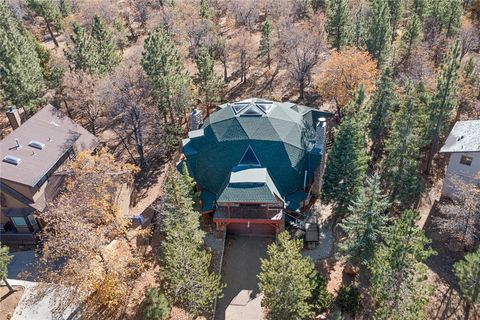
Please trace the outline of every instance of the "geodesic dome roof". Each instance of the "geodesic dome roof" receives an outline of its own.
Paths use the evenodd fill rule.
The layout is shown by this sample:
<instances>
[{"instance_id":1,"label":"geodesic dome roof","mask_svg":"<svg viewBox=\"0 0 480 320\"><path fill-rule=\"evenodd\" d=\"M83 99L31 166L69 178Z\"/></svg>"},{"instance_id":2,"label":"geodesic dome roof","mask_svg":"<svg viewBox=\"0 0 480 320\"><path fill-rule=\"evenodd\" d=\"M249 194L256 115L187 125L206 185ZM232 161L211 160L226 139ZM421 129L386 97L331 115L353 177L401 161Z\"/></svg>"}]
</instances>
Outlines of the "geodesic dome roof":
<instances>
[{"instance_id":1,"label":"geodesic dome roof","mask_svg":"<svg viewBox=\"0 0 480 320\"><path fill-rule=\"evenodd\" d=\"M216 200L227 186L233 169L239 166L266 168L270 177L283 200L286 195L291 194L303 189L305 176L307 170L307 184L313 179L314 171L320 160L318 155L314 158L309 156L315 142L315 125L320 117L329 117L331 114L318 111L312 108L288 102L277 102L254 98L245 100L219 106L219 110L212 114L205 122L202 128L189 133L189 138L183 140L183 151L187 159L189 171L199 185L205 190L215 195Z\"/></svg>"}]
</instances>

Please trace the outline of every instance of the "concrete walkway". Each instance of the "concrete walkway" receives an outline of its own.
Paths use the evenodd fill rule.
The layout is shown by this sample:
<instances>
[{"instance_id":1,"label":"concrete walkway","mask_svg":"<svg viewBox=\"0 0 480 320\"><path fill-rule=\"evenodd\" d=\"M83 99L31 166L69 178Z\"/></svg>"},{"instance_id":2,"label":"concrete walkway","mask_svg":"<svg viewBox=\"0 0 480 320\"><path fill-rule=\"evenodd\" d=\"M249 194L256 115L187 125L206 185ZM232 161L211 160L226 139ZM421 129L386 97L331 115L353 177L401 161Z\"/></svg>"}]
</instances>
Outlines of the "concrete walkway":
<instances>
[{"instance_id":1,"label":"concrete walkway","mask_svg":"<svg viewBox=\"0 0 480 320\"><path fill-rule=\"evenodd\" d=\"M227 286L223 292L224 296L218 301L215 316L215 320L258 320L262 319L261 296L259 291L257 275L260 270L260 258L266 258L266 253L267 245L274 240L270 238L247 236L240 236L228 235L226 242L225 249L224 266L222 272L222 280Z\"/></svg>"},{"instance_id":2,"label":"concrete walkway","mask_svg":"<svg viewBox=\"0 0 480 320\"><path fill-rule=\"evenodd\" d=\"M21 251L13 252L9 255L13 256L12 260L8 266L8 278L11 279L26 280L33 281L35 277L35 268L34 264L38 261L33 250L28 251Z\"/></svg>"}]
</instances>

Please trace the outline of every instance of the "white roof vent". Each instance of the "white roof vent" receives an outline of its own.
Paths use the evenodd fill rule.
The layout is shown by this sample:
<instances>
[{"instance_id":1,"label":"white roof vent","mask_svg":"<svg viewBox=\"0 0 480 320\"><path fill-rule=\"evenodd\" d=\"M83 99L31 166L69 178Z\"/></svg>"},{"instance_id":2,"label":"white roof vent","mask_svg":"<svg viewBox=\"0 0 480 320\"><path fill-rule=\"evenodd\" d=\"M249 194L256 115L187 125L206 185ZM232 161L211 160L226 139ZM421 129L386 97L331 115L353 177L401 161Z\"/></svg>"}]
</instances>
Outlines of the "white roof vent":
<instances>
[{"instance_id":1,"label":"white roof vent","mask_svg":"<svg viewBox=\"0 0 480 320\"><path fill-rule=\"evenodd\" d=\"M29 146L34 148L42 150L45 146L45 144L36 140L32 140L31 142L30 140Z\"/></svg>"},{"instance_id":2,"label":"white roof vent","mask_svg":"<svg viewBox=\"0 0 480 320\"><path fill-rule=\"evenodd\" d=\"M3 161L14 165L18 165L21 161L21 159L17 157L9 155L6 155L3 159Z\"/></svg>"}]
</instances>

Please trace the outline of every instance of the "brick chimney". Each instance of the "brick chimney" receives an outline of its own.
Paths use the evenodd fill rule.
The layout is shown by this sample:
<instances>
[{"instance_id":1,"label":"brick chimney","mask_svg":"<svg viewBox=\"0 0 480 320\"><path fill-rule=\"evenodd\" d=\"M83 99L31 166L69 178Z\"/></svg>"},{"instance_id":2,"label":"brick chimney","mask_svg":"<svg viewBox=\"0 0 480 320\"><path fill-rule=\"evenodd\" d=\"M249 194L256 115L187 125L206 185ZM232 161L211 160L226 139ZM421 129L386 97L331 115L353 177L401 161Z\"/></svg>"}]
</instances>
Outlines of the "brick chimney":
<instances>
[{"instance_id":1,"label":"brick chimney","mask_svg":"<svg viewBox=\"0 0 480 320\"><path fill-rule=\"evenodd\" d=\"M18 128L21 124L22 123L20 115L18 109L12 106L9 106L6 114L12 128L14 129Z\"/></svg>"}]
</instances>

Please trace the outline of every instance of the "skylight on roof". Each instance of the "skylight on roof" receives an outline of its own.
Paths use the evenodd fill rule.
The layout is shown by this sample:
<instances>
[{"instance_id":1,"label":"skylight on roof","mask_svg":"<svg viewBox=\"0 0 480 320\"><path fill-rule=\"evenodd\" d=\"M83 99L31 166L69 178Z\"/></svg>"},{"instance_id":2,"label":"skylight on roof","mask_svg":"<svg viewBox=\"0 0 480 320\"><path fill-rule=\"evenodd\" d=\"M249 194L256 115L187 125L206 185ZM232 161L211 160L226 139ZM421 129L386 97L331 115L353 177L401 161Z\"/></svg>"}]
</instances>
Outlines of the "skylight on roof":
<instances>
[{"instance_id":1,"label":"skylight on roof","mask_svg":"<svg viewBox=\"0 0 480 320\"><path fill-rule=\"evenodd\" d=\"M21 161L21 158L15 157L16 156L6 155L3 159L4 162L9 163L14 165L18 165Z\"/></svg>"},{"instance_id":2,"label":"skylight on roof","mask_svg":"<svg viewBox=\"0 0 480 320\"><path fill-rule=\"evenodd\" d=\"M263 116L264 114L264 112L254 104L250 104L246 109L241 112L240 116Z\"/></svg>"},{"instance_id":3,"label":"skylight on roof","mask_svg":"<svg viewBox=\"0 0 480 320\"><path fill-rule=\"evenodd\" d=\"M271 109L273 106L273 102L269 101L257 101L256 103L257 107L259 107L264 113L268 113Z\"/></svg>"},{"instance_id":4,"label":"skylight on roof","mask_svg":"<svg viewBox=\"0 0 480 320\"><path fill-rule=\"evenodd\" d=\"M239 163L239 165L248 165L259 166L261 165L251 146L249 146L243 156Z\"/></svg>"},{"instance_id":5,"label":"skylight on roof","mask_svg":"<svg viewBox=\"0 0 480 320\"><path fill-rule=\"evenodd\" d=\"M232 106L234 113L237 114L239 113L244 109L251 103L247 102L237 102L232 105Z\"/></svg>"},{"instance_id":6,"label":"skylight on roof","mask_svg":"<svg viewBox=\"0 0 480 320\"><path fill-rule=\"evenodd\" d=\"M31 147L41 150L45 147L45 144L36 140L32 140L28 145Z\"/></svg>"}]
</instances>

